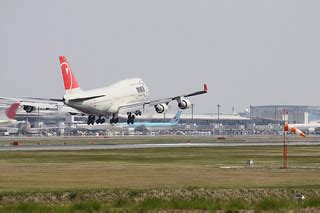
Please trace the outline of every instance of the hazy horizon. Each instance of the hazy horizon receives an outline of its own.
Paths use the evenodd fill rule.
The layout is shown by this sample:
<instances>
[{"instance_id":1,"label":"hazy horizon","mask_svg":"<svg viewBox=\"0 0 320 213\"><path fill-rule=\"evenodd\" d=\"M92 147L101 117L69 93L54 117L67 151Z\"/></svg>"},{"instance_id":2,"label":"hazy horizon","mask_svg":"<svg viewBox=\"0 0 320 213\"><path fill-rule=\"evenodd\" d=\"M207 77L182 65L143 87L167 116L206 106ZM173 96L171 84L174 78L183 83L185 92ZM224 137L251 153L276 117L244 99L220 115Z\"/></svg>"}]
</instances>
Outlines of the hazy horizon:
<instances>
[{"instance_id":1,"label":"hazy horizon","mask_svg":"<svg viewBox=\"0 0 320 213\"><path fill-rule=\"evenodd\" d=\"M221 111L225 113L230 112L233 106L239 112L252 105L281 104L320 105L320 101L316 94L318 84L320 65L319 59L320 53L320 2L308 0L304 1L211 1L207 0L193 1L184 0L170 1L135 1L71 0L65 1L31 0L27 1L5 0L0 2L0 22L2 29L0 36L0 67L1 73L0 96L13 97L29 97L60 98L65 94L58 59L58 55L65 55L82 89L92 89L109 85L119 80L135 77L142 78L151 90L151 99L174 96L202 89L204 83L208 84L209 94L189 99L195 104L195 113L217 112L217 104L222 104Z\"/></svg>"}]
</instances>

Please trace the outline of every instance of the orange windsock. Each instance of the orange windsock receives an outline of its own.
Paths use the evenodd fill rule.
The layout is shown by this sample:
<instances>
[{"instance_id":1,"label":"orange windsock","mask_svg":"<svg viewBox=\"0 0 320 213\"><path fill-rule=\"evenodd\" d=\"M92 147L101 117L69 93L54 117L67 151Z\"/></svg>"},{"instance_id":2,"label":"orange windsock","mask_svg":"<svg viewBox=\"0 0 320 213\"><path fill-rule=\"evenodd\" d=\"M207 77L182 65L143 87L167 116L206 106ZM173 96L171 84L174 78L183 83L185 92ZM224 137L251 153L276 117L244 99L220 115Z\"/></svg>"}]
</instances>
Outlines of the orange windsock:
<instances>
[{"instance_id":1,"label":"orange windsock","mask_svg":"<svg viewBox=\"0 0 320 213\"><path fill-rule=\"evenodd\" d=\"M286 122L284 126L284 131L290 132L301 136L301 137L305 137L305 135L302 131L295 127L291 125Z\"/></svg>"}]
</instances>

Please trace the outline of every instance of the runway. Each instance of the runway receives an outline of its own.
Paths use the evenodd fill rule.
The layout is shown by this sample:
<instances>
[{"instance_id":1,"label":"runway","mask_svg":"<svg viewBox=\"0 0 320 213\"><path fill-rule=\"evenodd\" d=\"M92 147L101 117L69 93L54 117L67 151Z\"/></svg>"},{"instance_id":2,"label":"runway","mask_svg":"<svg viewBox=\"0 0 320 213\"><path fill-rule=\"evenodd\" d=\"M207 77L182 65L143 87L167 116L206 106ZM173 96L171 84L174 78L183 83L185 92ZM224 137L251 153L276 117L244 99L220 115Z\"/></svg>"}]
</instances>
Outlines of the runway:
<instances>
[{"instance_id":1,"label":"runway","mask_svg":"<svg viewBox=\"0 0 320 213\"><path fill-rule=\"evenodd\" d=\"M239 147L262 146L280 146L284 145L280 142L250 142L226 143L220 142L222 143L179 143L159 144L161 143L155 144L104 144L100 145L93 144L85 145L81 144L63 145L21 145L17 146L7 145L0 146L0 151L67 151L88 150L104 150L127 149L135 149L158 148L184 148L184 147L188 148L211 147ZM290 142L286 144L289 146L309 146L320 145L320 142Z\"/></svg>"}]
</instances>

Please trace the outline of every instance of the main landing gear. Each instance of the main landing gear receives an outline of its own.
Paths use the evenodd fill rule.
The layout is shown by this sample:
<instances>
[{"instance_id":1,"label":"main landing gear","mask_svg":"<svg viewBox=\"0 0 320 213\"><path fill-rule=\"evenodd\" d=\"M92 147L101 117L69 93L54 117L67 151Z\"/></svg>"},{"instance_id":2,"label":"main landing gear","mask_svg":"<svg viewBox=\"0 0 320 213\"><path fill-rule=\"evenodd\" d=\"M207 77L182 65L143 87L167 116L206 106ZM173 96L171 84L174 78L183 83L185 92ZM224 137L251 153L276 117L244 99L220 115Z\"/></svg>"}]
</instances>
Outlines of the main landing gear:
<instances>
[{"instance_id":1,"label":"main landing gear","mask_svg":"<svg viewBox=\"0 0 320 213\"><path fill-rule=\"evenodd\" d=\"M95 116L93 115L89 115L88 118L87 124L89 125L91 125L89 124L94 125L95 120Z\"/></svg>"},{"instance_id":2,"label":"main landing gear","mask_svg":"<svg viewBox=\"0 0 320 213\"><path fill-rule=\"evenodd\" d=\"M128 117L127 122L127 124L134 124L134 120L136 116L141 116L142 114L143 113L139 110L136 110L134 113L130 112L127 113Z\"/></svg>"},{"instance_id":3,"label":"main landing gear","mask_svg":"<svg viewBox=\"0 0 320 213\"><path fill-rule=\"evenodd\" d=\"M113 114L111 119L110 120L110 124L115 124L119 122L119 118L115 115L117 114Z\"/></svg>"},{"instance_id":4,"label":"main landing gear","mask_svg":"<svg viewBox=\"0 0 320 213\"><path fill-rule=\"evenodd\" d=\"M105 122L105 118L102 118L100 115L99 117L96 121L97 124L103 124Z\"/></svg>"},{"instance_id":5,"label":"main landing gear","mask_svg":"<svg viewBox=\"0 0 320 213\"><path fill-rule=\"evenodd\" d=\"M89 115L88 118L87 124L90 125L94 125L95 121L97 124L103 124L105 122L105 118L104 118L101 116L99 116L97 120L96 120L94 115Z\"/></svg>"},{"instance_id":6,"label":"main landing gear","mask_svg":"<svg viewBox=\"0 0 320 213\"><path fill-rule=\"evenodd\" d=\"M90 125L94 125L94 123L101 124L105 123L106 119L105 121L105 118L101 116L103 115L99 115L98 119L97 120L95 115L89 115L88 118L87 124ZM128 115L127 124L134 124L135 117L137 116L141 116L142 114L143 113L139 110L137 110L133 112L128 112L127 115ZM112 118L110 120L110 124L114 124L119 122L119 119L117 114L115 112L112 116Z\"/></svg>"}]
</instances>

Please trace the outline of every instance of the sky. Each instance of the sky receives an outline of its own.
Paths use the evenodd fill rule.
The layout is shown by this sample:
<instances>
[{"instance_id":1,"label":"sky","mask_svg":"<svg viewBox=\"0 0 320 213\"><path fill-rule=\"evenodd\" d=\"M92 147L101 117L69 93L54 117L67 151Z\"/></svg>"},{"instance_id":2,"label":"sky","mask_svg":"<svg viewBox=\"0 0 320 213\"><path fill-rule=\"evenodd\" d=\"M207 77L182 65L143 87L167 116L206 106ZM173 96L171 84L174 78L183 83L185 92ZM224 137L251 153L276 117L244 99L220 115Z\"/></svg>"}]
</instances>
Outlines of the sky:
<instances>
[{"instance_id":1,"label":"sky","mask_svg":"<svg viewBox=\"0 0 320 213\"><path fill-rule=\"evenodd\" d=\"M202 113L217 112L217 104L221 105L220 112L229 113L233 107L240 112L251 105L282 104L320 105L319 89L320 65L320 1L302 0L268 0L264 1L236 0L217 1L213 0L119 0L115 1L103 0L1 0L0 5L0 96L11 97L63 98L64 90L58 56L65 55L80 85L83 90L107 86L119 80L135 77L140 77L145 81L151 91L150 100L184 94L202 89L204 83L208 84L209 94L189 99L195 104L195 112Z\"/></svg>"}]
</instances>

